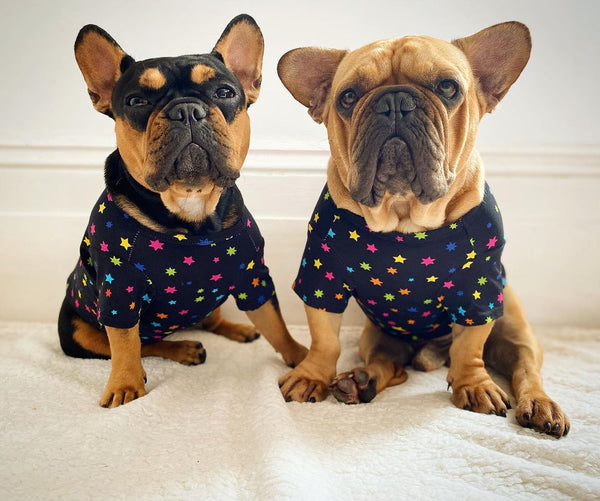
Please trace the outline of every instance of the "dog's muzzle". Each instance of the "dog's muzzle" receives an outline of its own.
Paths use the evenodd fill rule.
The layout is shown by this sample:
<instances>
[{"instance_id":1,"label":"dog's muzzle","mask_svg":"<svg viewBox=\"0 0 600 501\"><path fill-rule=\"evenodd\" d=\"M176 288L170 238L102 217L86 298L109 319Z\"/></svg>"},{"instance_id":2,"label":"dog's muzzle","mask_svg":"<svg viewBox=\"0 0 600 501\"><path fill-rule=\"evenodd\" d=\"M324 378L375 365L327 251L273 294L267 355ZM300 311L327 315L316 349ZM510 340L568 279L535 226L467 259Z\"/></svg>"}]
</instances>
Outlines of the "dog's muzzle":
<instances>
[{"instance_id":1,"label":"dog's muzzle","mask_svg":"<svg viewBox=\"0 0 600 501\"><path fill-rule=\"evenodd\" d=\"M228 160L230 148L215 131L210 120L210 111L207 105L200 100L183 98L172 101L155 121L157 129L160 133L149 149L149 161L154 167L154 172L150 173L147 179L149 185L158 191L164 191L173 183L177 182L192 186L199 186L208 179L218 186L225 187L233 186L239 175L239 171L230 167Z\"/></svg>"},{"instance_id":2,"label":"dog's muzzle","mask_svg":"<svg viewBox=\"0 0 600 501\"><path fill-rule=\"evenodd\" d=\"M355 169L350 171L349 186L353 200L372 208L382 202L385 193L405 195L410 191L423 203L429 203L443 196L447 191L451 176L445 165L445 141L441 119L436 108L429 103L420 91L408 86L391 86L382 88L372 96L356 117L356 125L353 129L354 135L351 139L351 158Z\"/></svg>"}]
</instances>

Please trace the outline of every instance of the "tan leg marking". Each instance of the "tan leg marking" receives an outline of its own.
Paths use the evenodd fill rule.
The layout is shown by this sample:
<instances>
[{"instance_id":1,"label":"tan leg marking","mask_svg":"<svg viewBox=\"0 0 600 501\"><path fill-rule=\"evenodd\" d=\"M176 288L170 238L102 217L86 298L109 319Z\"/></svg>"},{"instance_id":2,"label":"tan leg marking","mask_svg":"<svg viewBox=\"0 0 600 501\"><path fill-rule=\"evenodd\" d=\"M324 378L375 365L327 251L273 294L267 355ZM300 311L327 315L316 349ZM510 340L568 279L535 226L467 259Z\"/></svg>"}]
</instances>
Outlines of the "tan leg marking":
<instances>
[{"instance_id":1,"label":"tan leg marking","mask_svg":"<svg viewBox=\"0 0 600 501\"><path fill-rule=\"evenodd\" d=\"M249 342L253 341L259 337L257 330L253 325L232 323L225 319L222 315L219 307L212 312L208 317L203 320L202 325L204 329L232 340L239 342Z\"/></svg>"},{"instance_id":2,"label":"tan leg marking","mask_svg":"<svg viewBox=\"0 0 600 501\"><path fill-rule=\"evenodd\" d=\"M341 323L341 314L334 314L312 308L305 305L312 343L309 352L299 365L278 380L282 394L287 401L314 402L323 400L327 394L327 388L335 374L337 360L340 353L340 346L338 336Z\"/></svg>"},{"instance_id":3,"label":"tan leg marking","mask_svg":"<svg viewBox=\"0 0 600 501\"><path fill-rule=\"evenodd\" d=\"M543 358L541 347L531 328L517 295L511 287L507 286L504 292L504 316L497 321L485 347L484 357L487 363L509 379L517 402L516 419L522 426L534 428L538 431L558 437L568 434L571 426L568 418L557 403L550 399L544 391L540 372Z\"/></svg>"},{"instance_id":4,"label":"tan leg marking","mask_svg":"<svg viewBox=\"0 0 600 501\"><path fill-rule=\"evenodd\" d=\"M492 323L486 325L467 327L455 324L452 333L453 340L450 350L450 366L447 378L448 384L452 386L452 401L457 407L476 412L506 416L506 412L510 405L508 397L505 392L494 383L485 369L483 358L484 345L492 329Z\"/></svg>"},{"instance_id":5,"label":"tan leg marking","mask_svg":"<svg viewBox=\"0 0 600 501\"><path fill-rule=\"evenodd\" d=\"M301 363L306 356L308 350L302 345L295 341L290 334L287 328L279 310L274 305L272 300L270 300L256 310L246 312L248 317L255 327L255 332L257 329L273 347L275 351L281 354L285 362L289 366L294 367Z\"/></svg>"},{"instance_id":6,"label":"tan leg marking","mask_svg":"<svg viewBox=\"0 0 600 501\"><path fill-rule=\"evenodd\" d=\"M146 375L141 363L141 343L137 324L134 328L126 329L119 329L107 327L107 334L110 346L112 369L100 402L100 406L112 408L125 404L146 394L144 383Z\"/></svg>"}]
</instances>

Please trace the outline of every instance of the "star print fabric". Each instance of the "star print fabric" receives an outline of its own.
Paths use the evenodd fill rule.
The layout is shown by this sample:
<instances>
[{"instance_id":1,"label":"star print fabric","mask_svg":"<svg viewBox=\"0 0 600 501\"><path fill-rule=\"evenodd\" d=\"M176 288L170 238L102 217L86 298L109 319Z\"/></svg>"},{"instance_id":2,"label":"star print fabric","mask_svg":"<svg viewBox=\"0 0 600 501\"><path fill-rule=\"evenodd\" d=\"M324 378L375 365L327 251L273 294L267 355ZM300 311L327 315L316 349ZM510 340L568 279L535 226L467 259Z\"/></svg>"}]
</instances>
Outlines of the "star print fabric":
<instances>
[{"instance_id":1,"label":"star print fabric","mask_svg":"<svg viewBox=\"0 0 600 501\"><path fill-rule=\"evenodd\" d=\"M255 310L275 295L274 287L263 257L264 241L254 220L245 207L239 222L230 229L204 235L157 233L143 226L116 205L109 192L104 191L94 208L80 248L80 259L67 282L67 296L78 314L86 321L102 330L106 327L129 328L140 322L140 335L143 343L152 343L179 329L198 325L232 294L241 310Z\"/></svg>"},{"instance_id":2,"label":"star print fabric","mask_svg":"<svg viewBox=\"0 0 600 501\"><path fill-rule=\"evenodd\" d=\"M308 306L339 314L346 309L350 297L354 297L369 319L387 334L406 336L410 339L430 339L449 333L453 324L480 325L491 322L503 314L503 292L505 277L501 256L505 241L501 216L492 193L486 184L483 202L453 224L434 230L415 233L371 232L363 218L349 211L337 208L325 185L308 226L308 237L298 274L292 288Z\"/></svg>"}]
</instances>

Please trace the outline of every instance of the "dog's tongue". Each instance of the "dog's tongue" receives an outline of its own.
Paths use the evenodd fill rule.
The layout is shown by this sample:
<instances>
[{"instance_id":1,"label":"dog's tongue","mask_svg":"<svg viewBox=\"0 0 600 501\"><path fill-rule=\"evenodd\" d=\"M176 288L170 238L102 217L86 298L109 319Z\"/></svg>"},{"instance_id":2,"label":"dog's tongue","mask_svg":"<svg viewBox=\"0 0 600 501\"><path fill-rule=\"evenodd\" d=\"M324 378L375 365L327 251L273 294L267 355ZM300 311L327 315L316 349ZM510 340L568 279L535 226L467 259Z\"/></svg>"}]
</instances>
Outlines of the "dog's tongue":
<instances>
[{"instance_id":1,"label":"dog's tongue","mask_svg":"<svg viewBox=\"0 0 600 501\"><path fill-rule=\"evenodd\" d=\"M209 164L206 151L198 145L194 143L190 143L179 154L175 161L175 171L178 178L184 180L190 180L202 175L207 175L209 168Z\"/></svg>"}]
</instances>

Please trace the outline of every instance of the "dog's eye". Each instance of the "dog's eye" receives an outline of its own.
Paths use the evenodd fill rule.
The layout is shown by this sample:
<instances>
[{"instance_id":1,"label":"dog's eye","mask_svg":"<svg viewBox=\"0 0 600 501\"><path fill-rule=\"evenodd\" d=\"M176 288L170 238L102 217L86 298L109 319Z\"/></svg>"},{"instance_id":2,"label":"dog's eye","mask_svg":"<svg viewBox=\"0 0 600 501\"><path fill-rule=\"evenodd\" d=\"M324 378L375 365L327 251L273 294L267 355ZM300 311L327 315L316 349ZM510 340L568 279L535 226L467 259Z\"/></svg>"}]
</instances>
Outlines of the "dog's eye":
<instances>
[{"instance_id":1,"label":"dog's eye","mask_svg":"<svg viewBox=\"0 0 600 501\"><path fill-rule=\"evenodd\" d=\"M456 81L449 79L445 79L438 83L436 90L437 94L446 99L451 100L457 97L460 89L458 84Z\"/></svg>"},{"instance_id":2,"label":"dog's eye","mask_svg":"<svg viewBox=\"0 0 600 501\"><path fill-rule=\"evenodd\" d=\"M235 91L229 87L223 86L224 87L220 87L214 92L214 97L218 99L230 99L235 97Z\"/></svg>"},{"instance_id":3,"label":"dog's eye","mask_svg":"<svg viewBox=\"0 0 600 501\"><path fill-rule=\"evenodd\" d=\"M149 104L149 100L136 96L129 98L128 103L127 101L128 106L135 107L145 106Z\"/></svg>"},{"instance_id":4,"label":"dog's eye","mask_svg":"<svg viewBox=\"0 0 600 501\"><path fill-rule=\"evenodd\" d=\"M341 107L348 110L348 109L352 108L357 101L357 95L353 89L347 89L340 95L339 99L339 103Z\"/></svg>"}]
</instances>

